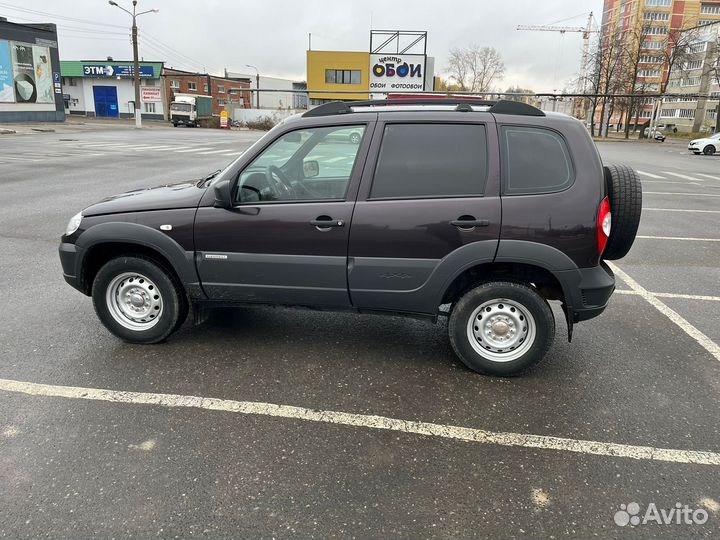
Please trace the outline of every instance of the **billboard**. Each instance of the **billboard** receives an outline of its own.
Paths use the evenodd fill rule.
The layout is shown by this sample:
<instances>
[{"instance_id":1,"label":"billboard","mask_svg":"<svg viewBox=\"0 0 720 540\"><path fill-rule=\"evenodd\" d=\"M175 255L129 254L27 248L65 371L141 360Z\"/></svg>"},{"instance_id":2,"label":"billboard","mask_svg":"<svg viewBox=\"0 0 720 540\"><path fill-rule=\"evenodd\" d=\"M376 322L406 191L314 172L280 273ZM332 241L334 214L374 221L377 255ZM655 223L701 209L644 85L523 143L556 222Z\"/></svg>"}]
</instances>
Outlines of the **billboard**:
<instances>
[{"instance_id":1,"label":"billboard","mask_svg":"<svg viewBox=\"0 0 720 540\"><path fill-rule=\"evenodd\" d=\"M53 87L53 82L50 57L50 52L48 47L32 45L34 68L35 80L37 95L36 103L55 103L55 99Z\"/></svg>"},{"instance_id":2,"label":"billboard","mask_svg":"<svg viewBox=\"0 0 720 540\"><path fill-rule=\"evenodd\" d=\"M423 91L425 74L425 55L415 54L370 54L370 92L377 93L399 91Z\"/></svg>"},{"instance_id":3,"label":"billboard","mask_svg":"<svg viewBox=\"0 0 720 540\"><path fill-rule=\"evenodd\" d=\"M15 102L15 95L13 85L13 77L11 60L10 45L9 41L0 40L0 103Z\"/></svg>"},{"instance_id":4,"label":"billboard","mask_svg":"<svg viewBox=\"0 0 720 540\"><path fill-rule=\"evenodd\" d=\"M0 41L0 102L35 103L44 103L51 104L55 103L52 68L49 47L17 42Z\"/></svg>"}]
</instances>

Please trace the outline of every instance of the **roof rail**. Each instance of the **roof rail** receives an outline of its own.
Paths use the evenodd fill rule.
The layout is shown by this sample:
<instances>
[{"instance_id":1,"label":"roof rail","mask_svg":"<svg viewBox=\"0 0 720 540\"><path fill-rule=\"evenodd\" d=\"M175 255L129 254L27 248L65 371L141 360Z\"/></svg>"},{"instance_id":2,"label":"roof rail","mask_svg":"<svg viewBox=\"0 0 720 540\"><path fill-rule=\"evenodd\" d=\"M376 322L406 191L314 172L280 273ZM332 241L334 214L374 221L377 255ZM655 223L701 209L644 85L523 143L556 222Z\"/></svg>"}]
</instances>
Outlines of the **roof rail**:
<instances>
[{"instance_id":1,"label":"roof rail","mask_svg":"<svg viewBox=\"0 0 720 540\"><path fill-rule=\"evenodd\" d=\"M302 117L318 117L352 113L354 107L383 107L399 105L455 105L458 112L471 112L471 105L489 106L489 112L495 114L507 114L531 116L546 116L543 111L531 105L522 102L506 100L492 101L487 101L475 99L461 99L457 98L439 99L430 99L426 98L408 99L403 98L395 100L380 100L352 101L348 102L338 101L327 102L304 113Z\"/></svg>"}]
</instances>

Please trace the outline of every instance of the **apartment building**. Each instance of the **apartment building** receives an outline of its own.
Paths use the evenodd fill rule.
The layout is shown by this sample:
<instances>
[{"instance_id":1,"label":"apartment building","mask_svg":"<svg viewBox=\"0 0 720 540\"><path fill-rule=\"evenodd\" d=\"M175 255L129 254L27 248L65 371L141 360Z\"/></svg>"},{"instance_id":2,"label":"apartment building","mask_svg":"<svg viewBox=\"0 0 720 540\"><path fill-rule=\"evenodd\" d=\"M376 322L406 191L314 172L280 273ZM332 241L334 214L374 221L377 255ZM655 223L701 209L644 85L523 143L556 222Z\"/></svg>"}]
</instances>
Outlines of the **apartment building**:
<instances>
[{"instance_id":1,"label":"apartment building","mask_svg":"<svg viewBox=\"0 0 720 540\"><path fill-rule=\"evenodd\" d=\"M686 66L679 66L669 60L674 47L683 43L683 33L691 29L704 26L713 26L720 21L720 0L605 0L601 31L601 46L605 46L613 40L620 44L617 49L634 57L631 61L615 62L614 66L620 66L612 77L618 81L618 87L614 88L615 93L654 93L670 91L669 83L676 73L687 71ZM688 89L702 87L700 71L679 84ZM652 114L652 99L644 100L638 116L649 120ZM623 123L626 118L614 118L616 122ZM613 59L607 59L608 65ZM626 81L634 81L634 85Z\"/></svg>"},{"instance_id":2,"label":"apartment building","mask_svg":"<svg viewBox=\"0 0 720 540\"><path fill-rule=\"evenodd\" d=\"M720 21L719 21L684 31L688 36L688 53L684 56L682 65L671 73L667 87L667 95L663 101L660 112L660 121L666 124L672 124L681 132L714 132L717 126L717 109L720 98Z\"/></svg>"}]
</instances>

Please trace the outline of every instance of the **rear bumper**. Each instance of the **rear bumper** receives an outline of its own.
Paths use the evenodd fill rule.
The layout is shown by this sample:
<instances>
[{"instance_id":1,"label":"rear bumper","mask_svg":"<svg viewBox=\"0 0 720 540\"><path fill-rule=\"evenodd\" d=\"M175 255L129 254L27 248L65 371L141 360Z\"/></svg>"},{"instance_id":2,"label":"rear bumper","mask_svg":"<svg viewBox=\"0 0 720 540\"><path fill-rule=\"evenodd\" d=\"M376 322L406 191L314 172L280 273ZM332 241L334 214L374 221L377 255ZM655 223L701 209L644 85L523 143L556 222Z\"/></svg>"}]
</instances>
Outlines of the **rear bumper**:
<instances>
[{"instance_id":1,"label":"rear bumper","mask_svg":"<svg viewBox=\"0 0 720 540\"><path fill-rule=\"evenodd\" d=\"M76 289L85 294L88 294L84 289L79 275L78 262L80 259L80 252L82 249L77 247L75 244L65 243L61 243L59 247L59 254L63 272L63 276L66 282Z\"/></svg>"},{"instance_id":2,"label":"rear bumper","mask_svg":"<svg viewBox=\"0 0 720 540\"><path fill-rule=\"evenodd\" d=\"M598 266L590 268L582 268L570 271L558 272L558 277L561 281L566 295L566 303L571 311L573 322L579 322L593 318L601 314L607 306L610 297L615 289L615 278L613 272L603 260Z\"/></svg>"}]
</instances>

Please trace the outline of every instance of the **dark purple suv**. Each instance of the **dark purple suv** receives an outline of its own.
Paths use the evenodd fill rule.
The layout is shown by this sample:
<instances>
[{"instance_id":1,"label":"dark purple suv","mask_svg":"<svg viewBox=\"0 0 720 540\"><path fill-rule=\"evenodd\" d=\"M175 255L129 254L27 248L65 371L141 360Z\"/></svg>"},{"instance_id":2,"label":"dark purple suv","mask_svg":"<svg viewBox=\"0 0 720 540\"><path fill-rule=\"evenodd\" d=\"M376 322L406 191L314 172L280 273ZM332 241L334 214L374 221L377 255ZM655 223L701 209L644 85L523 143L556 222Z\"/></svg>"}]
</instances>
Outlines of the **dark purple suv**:
<instances>
[{"instance_id":1,"label":"dark purple suv","mask_svg":"<svg viewBox=\"0 0 720 540\"><path fill-rule=\"evenodd\" d=\"M603 260L621 258L631 248L640 218L641 190L637 175L625 166L604 166L588 133L580 121L517 102L418 101L327 103L276 126L224 170L203 180L125 193L90 206L71 220L59 249L66 282L92 298L99 318L112 333L132 343L155 343L164 340L183 323L191 306L198 322L210 307L220 305L271 304L428 318L449 315L449 340L461 360L473 370L498 375L516 375L543 359L552 343L556 326L547 300L561 301L571 337L573 324L600 315L614 289L614 276Z\"/></svg>"}]
</instances>

